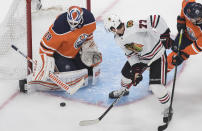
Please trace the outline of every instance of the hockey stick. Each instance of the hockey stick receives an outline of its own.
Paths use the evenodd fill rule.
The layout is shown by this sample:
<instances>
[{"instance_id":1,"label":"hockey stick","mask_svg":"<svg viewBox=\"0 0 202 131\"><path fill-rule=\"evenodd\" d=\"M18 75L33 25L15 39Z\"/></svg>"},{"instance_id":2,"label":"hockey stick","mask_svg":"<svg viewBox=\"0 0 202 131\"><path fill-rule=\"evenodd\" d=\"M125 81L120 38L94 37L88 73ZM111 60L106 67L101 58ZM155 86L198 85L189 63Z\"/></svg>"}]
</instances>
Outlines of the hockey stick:
<instances>
[{"instance_id":1,"label":"hockey stick","mask_svg":"<svg viewBox=\"0 0 202 131\"><path fill-rule=\"evenodd\" d=\"M82 86L84 82L84 78L81 79L79 83L78 83L76 87L72 88L61 80L54 74L51 72L49 72L49 78L62 89L64 90L71 95L75 93L75 91L76 93L78 89L82 87L80 86ZM34 61L18 49L16 46L12 45L11 46L12 48L19 53L29 61L34 64L36 64L36 62Z\"/></svg>"},{"instance_id":2,"label":"hockey stick","mask_svg":"<svg viewBox=\"0 0 202 131\"><path fill-rule=\"evenodd\" d=\"M175 69L174 76L173 85L171 97L171 102L170 103L168 117L168 121L164 124L158 127L158 131L162 131L166 129L168 126L171 120L172 114L171 113L173 101L174 95L175 85L176 81L177 69L177 65L175 65ZM182 38L183 30L181 30L180 33L179 41L177 49L177 53L179 54L179 51L181 43Z\"/></svg>"},{"instance_id":3,"label":"hockey stick","mask_svg":"<svg viewBox=\"0 0 202 131\"><path fill-rule=\"evenodd\" d=\"M103 118L112 108L120 99L124 94L125 93L125 89L124 92L123 90L119 97L115 99L115 100L108 108L99 118L92 120L84 120L79 122L79 125L82 126L87 126L96 124L100 122Z\"/></svg>"}]
</instances>

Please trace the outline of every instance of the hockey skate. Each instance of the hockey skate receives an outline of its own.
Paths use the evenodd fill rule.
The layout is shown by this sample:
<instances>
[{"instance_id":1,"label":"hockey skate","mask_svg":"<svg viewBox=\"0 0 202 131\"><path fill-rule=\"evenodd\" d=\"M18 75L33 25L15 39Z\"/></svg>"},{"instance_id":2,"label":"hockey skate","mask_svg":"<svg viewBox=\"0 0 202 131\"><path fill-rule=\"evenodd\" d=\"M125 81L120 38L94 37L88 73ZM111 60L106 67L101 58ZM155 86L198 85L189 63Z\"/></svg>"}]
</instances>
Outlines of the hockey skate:
<instances>
[{"instance_id":1,"label":"hockey skate","mask_svg":"<svg viewBox=\"0 0 202 131\"><path fill-rule=\"evenodd\" d=\"M173 114L173 109L171 108L170 114L169 111L169 107L165 109L163 113L164 117L163 115L163 122L166 123L170 122L172 118Z\"/></svg>"},{"instance_id":2,"label":"hockey skate","mask_svg":"<svg viewBox=\"0 0 202 131\"><path fill-rule=\"evenodd\" d=\"M129 90L123 87L121 89L113 91L109 93L109 98L118 98L121 94L124 90L124 92L123 96L129 95Z\"/></svg>"}]
</instances>

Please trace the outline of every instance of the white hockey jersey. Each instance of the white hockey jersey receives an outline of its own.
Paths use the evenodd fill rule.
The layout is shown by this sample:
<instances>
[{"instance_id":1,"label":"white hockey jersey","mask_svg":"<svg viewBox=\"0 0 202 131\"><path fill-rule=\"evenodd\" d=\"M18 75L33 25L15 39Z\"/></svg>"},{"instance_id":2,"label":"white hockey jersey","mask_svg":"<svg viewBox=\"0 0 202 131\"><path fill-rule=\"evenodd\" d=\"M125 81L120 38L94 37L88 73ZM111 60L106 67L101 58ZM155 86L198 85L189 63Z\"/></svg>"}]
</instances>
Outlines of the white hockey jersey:
<instances>
[{"instance_id":1,"label":"white hockey jersey","mask_svg":"<svg viewBox=\"0 0 202 131\"><path fill-rule=\"evenodd\" d=\"M129 21L124 23L125 27L124 35L120 36L116 34L115 36L115 40L118 45L122 48L126 55L131 66L137 63L141 62L147 64L156 60L161 57L164 53L165 49L163 45L160 40L160 35L164 33L168 28L168 27L163 18L158 15L152 15L147 18L148 19L142 20L131 20ZM130 43L134 43L139 45L142 49L139 51L132 51L126 48L125 45Z\"/></svg>"}]
</instances>

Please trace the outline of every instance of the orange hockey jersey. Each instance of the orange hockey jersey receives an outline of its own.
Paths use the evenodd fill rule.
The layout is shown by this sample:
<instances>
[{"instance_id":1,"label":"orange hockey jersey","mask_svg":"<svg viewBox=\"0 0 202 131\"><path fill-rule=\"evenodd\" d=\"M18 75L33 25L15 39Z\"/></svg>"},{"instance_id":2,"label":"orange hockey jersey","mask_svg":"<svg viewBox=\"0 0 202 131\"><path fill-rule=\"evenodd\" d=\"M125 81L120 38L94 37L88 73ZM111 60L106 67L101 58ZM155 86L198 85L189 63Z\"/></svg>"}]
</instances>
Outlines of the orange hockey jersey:
<instances>
[{"instance_id":1,"label":"orange hockey jersey","mask_svg":"<svg viewBox=\"0 0 202 131\"><path fill-rule=\"evenodd\" d=\"M40 54L46 54L49 56L51 56L56 52L65 57L69 58L73 58L76 56L80 49L83 42L85 41L93 38L93 32L94 32L96 28L96 24L95 19L92 13L87 10L83 8L82 7L83 13L83 19L82 28L76 29L72 31L67 21L67 14L66 12L58 16L55 21L50 27L48 31L43 37L40 43Z\"/></svg>"},{"instance_id":2,"label":"orange hockey jersey","mask_svg":"<svg viewBox=\"0 0 202 131\"><path fill-rule=\"evenodd\" d=\"M185 33L187 34L185 34L192 42L193 40L193 43L187 46L183 51L188 54L191 55L197 54L202 51L202 24L198 25L194 25L190 20L190 19L186 14L186 8L193 2L195 2L195 0L183 0L182 4L181 15L182 18L185 18L186 25L186 29Z\"/></svg>"}]
</instances>

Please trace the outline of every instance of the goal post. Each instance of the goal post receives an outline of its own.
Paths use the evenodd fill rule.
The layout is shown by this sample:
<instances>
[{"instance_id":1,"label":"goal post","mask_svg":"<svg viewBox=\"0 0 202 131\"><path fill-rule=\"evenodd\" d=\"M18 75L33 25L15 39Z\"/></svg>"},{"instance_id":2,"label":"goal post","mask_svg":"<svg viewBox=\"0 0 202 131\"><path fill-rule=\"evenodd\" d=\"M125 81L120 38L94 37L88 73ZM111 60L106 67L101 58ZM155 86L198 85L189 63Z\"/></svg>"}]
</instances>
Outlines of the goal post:
<instances>
[{"instance_id":1,"label":"goal post","mask_svg":"<svg viewBox=\"0 0 202 131\"><path fill-rule=\"evenodd\" d=\"M26 0L26 12L27 26L27 56L32 59L32 21L31 17L32 19L31 14L31 0ZM32 64L31 62L27 60L27 74L29 74L32 70Z\"/></svg>"}]
</instances>

